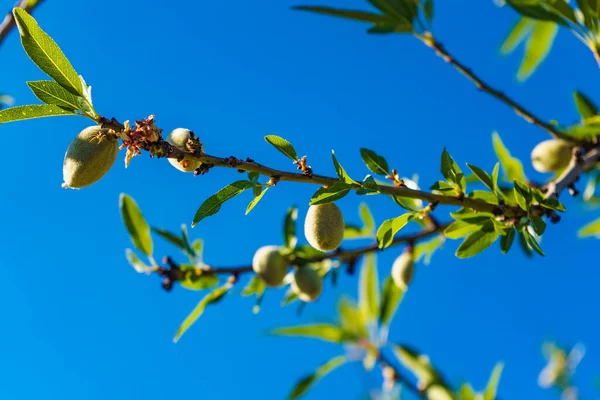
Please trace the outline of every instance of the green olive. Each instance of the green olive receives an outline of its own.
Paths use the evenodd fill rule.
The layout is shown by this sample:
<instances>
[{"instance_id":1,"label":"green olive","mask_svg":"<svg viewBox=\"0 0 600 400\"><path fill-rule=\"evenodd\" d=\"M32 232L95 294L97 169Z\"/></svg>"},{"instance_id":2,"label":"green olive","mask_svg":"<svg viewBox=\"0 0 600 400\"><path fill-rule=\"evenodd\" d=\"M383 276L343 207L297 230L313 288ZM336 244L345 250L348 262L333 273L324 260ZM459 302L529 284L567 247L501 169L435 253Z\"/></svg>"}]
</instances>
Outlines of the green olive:
<instances>
[{"instance_id":1,"label":"green olive","mask_svg":"<svg viewBox=\"0 0 600 400\"><path fill-rule=\"evenodd\" d=\"M286 274L289 264L287 259L281 254L280 249L276 246L263 246L257 250L253 258L252 267L254 271L264 282L267 286L274 287L281 285Z\"/></svg>"},{"instance_id":2,"label":"green olive","mask_svg":"<svg viewBox=\"0 0 600 400\"><path fill-rule=\"evenodd\" d=\"M538 172L557 172L562 170L569 165L572 155L572 147L568 142L558 139L551 139L539 143L533 150L531 154L531 158L533 166Z\"/></svg>"},{"instance_id":3,"label":"green olive","mask_svg":"<svg viewBox=\"0 0 600 400\"><path fill-rule=\"evenodd\" d=\"M299 299L305 302L313 302L319 297L322 291L322 280L317 271L307 266L298 268L294 275L291 285L293 292L297 294Z\"/></svg>"},{"instance_id":4,"label":"green olive","mask_svg":"<svg viewBox=\"0 0 600 400\"><path fill-rule=\"evenodd\" d=\"M333 203L310 206L305 221L304 229L306 238L310 245L316 249L326 252L336 250L343 240L345 226L343 216L339 208Z\"/></svg>"},{"instance_id":5,"label":"green olive","mask_svg":"<svg viewBox=\"0 0 600 400\"><path fill-rule=\"evenodd\" d=\"M181 128L177 128L170 133L167 138L166 141L183 151L189 151L188 146L188 141L195 136L189 129ZM168 159L169 163L181 171L186 172L194 172L202 163L194 157L190 155L186 155L181 161L173 158ZM200 143L200 147L202 150L202 143Z\"/></svg>"},{"instance_id":6,"label":"green olive","mask_svg":"<svg viewBox=\"0 0 600 400\"><path fill-rule=\"evenodd\" d=\"M105 134L100 126L92 126L81 131L67 149L63 164L63 187L77 189L86 187L100 180L112 167L117 157L119 148L117 139L111 135Z\"/></svg>"}]
</instances>

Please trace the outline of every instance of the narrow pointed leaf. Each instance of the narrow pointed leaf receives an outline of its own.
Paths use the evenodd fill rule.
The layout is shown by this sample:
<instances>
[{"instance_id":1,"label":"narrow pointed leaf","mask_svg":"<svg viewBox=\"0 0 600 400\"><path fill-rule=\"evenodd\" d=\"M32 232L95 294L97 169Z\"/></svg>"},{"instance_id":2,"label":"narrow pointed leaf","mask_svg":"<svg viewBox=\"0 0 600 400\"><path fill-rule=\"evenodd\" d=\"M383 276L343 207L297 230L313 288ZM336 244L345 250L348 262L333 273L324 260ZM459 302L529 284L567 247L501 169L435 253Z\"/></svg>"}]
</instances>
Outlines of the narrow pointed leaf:
<instances>
[{"instance_id":1,"label":"narrow pointed leaf","mask_svg":"<svg viewBox=\"0 0 600 400\"><path fill-rule=\"evenodd\" d=\"M525 226L521 231L526 243L535 251L542 256L546 256L545 255L536 239L533 236L527 229Z\"/></svg>"},{"instance_id":2,"label":"narrow pointed leaf","mask_svg":"<svg viewBox=\"0 0 600 400\"><path fill-rule=\"evenodd\" d=\"M324 15L349 19L362 22L369 22L374 24L394 22L394 20L388 16L374 13L354 10L339 9L327 7L313 6L296 6L291 9L303 11L307 11Z\"/></svg>"},{"instance_id":3,"label":"narrow pointed leaf","mask_svg":"<svg viewBox=\"0 0 600 400\"><path fill-rule=\"evenodd\" d=\"M47 104L43 104L41 105L30 105L18 106L1 110L0 111L0 124L10 122L32 119L45 117L62 116L73 116L80 115L55 105Z\"/></svg>"},{"instance_id":4,"label":"narrow pointed leaf","mask_svg":"<svg viewBox=\"0 0 600 400\"><path fill-rule=\"evenodd\" d=\"M126 257L131 266L139 273L143 273L148 271L151 268L143 262L131 249L126 249Z\"/></svg>"},{"instance_id":5,"label":"narrow pointed leaf","mask_svg":"<svg viewBox=\"0 0 600 400\"><path fill-rule=\"evenodd\" d=\"M150 228L135 201L129 196L123 193L121 193L119 204L122 218L134 245L141 251L148 256L151 256L153 251L153 244L150 232Z\"/></svg>"},{"instance_id":6,"label":"narrow pointed leaf","mask_svg":"<svg viewBox=\"0 0 600 400\"><path fill-rule=\"evenodd\" d=\"M218 212L223 203L248 189L252 187L252 183L246 180L241 180L231 184L222 189L214 195L208 198L199 208L196 213L191 226L193 227L202 220L207 217L213 215Z\"/></svg>"},{"instance_id":7,"label":"narrow pointed leaf","mask_svg":"<svg viewBox=\"0 0 600 400\"><path fill-rule=\"evenodd\" d=\"M547 56L551 48L558 29L558 25L552 22L537 21L532 30L531 34L526 42L525 51L525 55L517 74L517 78L522 81L527 79L537 68Z\"/></svg>"},{"instance_id":8,"label":"narrow pointed leaf","mask_svg":"<svg viewBox=\"0 0 600 400\"><path fill-rule=\"evenodd\" d=\"M528 180L525 175L521 161L513 157L503 143L498 133L494 132L492 136L494 149L506 177L508 181L515 181L527 182Z\"/></svg>"},{"instance_id":9,"label":"narrow pointed leaf","mask_svg":"<svg viewBox=\"0 0 600 400\"><path fill-rule=\"evenodd\" d=\"M334 201L338 200L344 197L348 194L351 189L347 184L341 182L337 182L332 186L326 188L322 187L315 192L310 201L310 205L316 205L330 203Z\"/></svg>"},{"instance_id":10,"label":"narrow pointed leaf","mask_svg":"<svg viewBox=\"0 0 600 400\"><path fill-rule=\"evenodd\" d=\"M349 360L344 356L338 356L331 359L327 362L319 367L314 373L306 376L299 380L292 391L288 398L289 400L293 400L299 398L304 394L320 379L335 369L347 362Z\"/></svg>"},{"instance_id":11,"label":"narrow pointed leaf","mask_svg":"<svg viewBox=\"0 0 600 400\"><path fill-rule=\"evenodd\" d=\"M26 83L38 99L48 104L53 104L72 111L79 110L92 118L95 115L83 97L73 94L54 81L31 81Z\"/></svg>"},{"instance_id":12,"label":"narrow pointed leaf","mask_svg":"<svg viewBox=\"0 0 600 400\"><path fill-rule=\"evenodd\" d=\"M291 143L284 139L278 136L274 135L265 136L265 140L272 145L282 153L294 161L298 160L297 152L291 144Z\"/></svg>"},{"instance_id":13,"label":"narrow pointed leaf","mask_svg":"<svg viewBox=\"0 0 600 400\"><path fill-rule=\"evenodd\" d=\"M501 251L505 254L509 251L513 243L515 235L516 229L512 228L508 230L507 234L501 237L500 245L501 247Z\"/></svg>"},{"instance_id":14,"label":"narrow pointed leaf","mask_svg":"<svg viewBox=\"0 0 600 400\"><path fill-rule=\"evenodd\" d=\"M261 191L259 195L255 196L255 197L248 205L246 211L246 215L254 208L266 193L269 188L268 186Z\"/></svg>"},{"instance_id":15,"label":"narrow pointed leaf","mask_svg":"<svg viewBox=\"0 0 600 400\"><path fill-rule=\"evenodd\" d=\"M388 276L384 283L383 288L381 307L380 316L380 325L389 325L394 317L396 310L402 299L405 292L395 284L391 276Z\"/></svg>"},{"instance_id":16,"label":"narrow pointed leaf","mask_svg":"<svg viewBox=\"0 0 600 400\"><path fill-rule=\"evenodd\" d=\"M185 252L185 247L182 239L178 236L164 229L163 229L152 227L152 231L160 236L164 239L166 240L177 247L181 250Z\"/></svg>"},{"instance_id":17,"label":"narrow pointed leaf","mask_svg":"<svg viewBox=\"0 0 600 400\"><path fill-rule=\"evenodd\" d=\"M377 240L379 248L383 249L389 246L393 241L394 237L415 215L408 213L401 216L391 219L384 221L379 228L377 232Z\"/></svg>"},{"instance_id":18,"label":"narrow pointed leaf","mask_svg":"<svg viewBox=\"0 0 600 400\"><path fill-rule=\"evenodd\" d=\"M600 239L600 219L598 219L581 228L578 232L578 236L581 238L591 237L595 237Z\"/></svg>"},{"instance_id":19,"label":"narrow pointed leaf","mask_svg":"<svg viewBox=\"0 0 600 400\"><path fill-rule=\"evenodd\" d=\"M345 170L338 161L333 150L332 151L332 160L337 174L339 178L342 182L348 184L348 185L359 184L351 178L350 177Z\"/></svg>"},{"instance_id":20,"label":"narrow pointed leaf","mask_svg":"<svg viewBox=\"0 0 600 400\"><path fill-rule=\"evenodd\" d=\"M296 230L296 222L298 214L298 209L295 207L290 207L287 212L284 221L283 231L284 235L284 241L286 248L291 249L295 248L297 243Z\"/></svg>"},{"instance_id":21,"label":"narrow pointed leaf","mask_svg":"<svg viewBox=\"0 0 600 400\"><path fill-rule=\"evenodd\" d=\"M379 319L380 305L380 296L379 281L376 264L376 259L374 253L370 253L364 256L364 261L361 269L359 281L359 307L367 324L377 321Z\"/></svg>"},{"instance_id":22,"label":"narrow pointed leaf","mask_svg":"<svg viewBox=\"0 0 600 400\"><path fill-rule=\"evenodd\" d=\"M485 171L481 169L480 168L470 164L467 164L467 165L478 179L488 188L493 191L494 189L494 184L491 176Z\"/></svg>"},{"instance_id":23,"label":"narrow pointed leaf","mask_svg":"<svg viewBox=\"0 0 600 400\"><path fill-rule=\"evenodd\" d=\"M389 167L387 161L381 156L380 156L373 151L363 148L360 149L361 156L368 169L374 173L381 175L389 175Z\"/></svg>"},{"instance_id":24,"label":"narrow pointed leaf","mask_svg":"<svg viewBox=\"0 0 600 400\"><path fill-rule=\"evenodd\" d=\"M500 379L502 372L504 366L503 363L498 363L494 368L491 375L485 390L483 394L483 400L495 400L496 398L497 390Z\"/></svg>"},{"instance_id":25,"label":"narrow pointed leaf","mask_svg":"<svg viewBox=\"0 0 600 400\"><path fill-rule=\"evenodd\" d=\"M470 258L483 251L492 245L498 237L498 233L492 229L485 228L475 232L466 237L457 250L455 255L459 258Z\"/></svg>"},{"instance_id":26,"label":"narrow pointed leaf","mask_svg":"<svg viewBox=\"0 0 600 400\"><path fill-rule=\"evenodd\" d=\"M341 327L331 324L310 324L308 325L304 325L289 327L284 327L275 329L269 332L274 335L285 336L294 336L307 337L331 342L340 343L351 338Z\"/></svg>"},{"instance_id":27,"label":"narrow pointed leaf","mask_svg":"<svg viewBox=\"0 0 600 400\"><path fill-rule=\"evenodd\" d=\"M508 54L512 52L526 37L532 26L535 22L527 18L522 17L514 26L502 45L500 52L503 54Z\"/></svg>"},{"instance_id":28,"label":"narrow pointed leaf","mask_svg":"<svg viewBox=\"0 0 600 400\"><path fill-rule=\"evenodd\" d=\"M13 12L20 34L23 47L27 54L38 67L52 78L65 89L74 94L79 95L83 95L83 89L81 81L77 73L61 50L51 37L40 28L35 19L24 10L16 7Z\"/></svg>"},{"instance_id":29,"label":"narrow pointed leaf","mask_svg":"<svg viewBox=\"0 0 600 400\"><path fill-rule=\"evenodd\" d=\"M588 119L598 115L598 110L597 106L593 103L591 99L582 92L576 91L574 94L574 98L577 109L580 115L582 120Z\"/></svg>"},{"instance_id":30,"label":"narrow pointed leaf","mask_svg":"<svg viewBox=\"0 0 600 400\"><path fill-rule=\"evenodd\" d=\"M359 212L363 225L362 231L368 236L371 236L375 234L375 222L372 214L367 204L363 202L359 207Z\"/></svg>"},{"instance_id":31,"label":"narrow pointed leaf","mask_svg":"<svg viewBox=\"0 0 600 400\"><path fill-rule=\"evenodd\" d=\"M227 284L216 289L215 289L204 297L196 306L192 311L186 318L177 331L175 335L173 340L175 343L179 341L181 337L196 321L203 313L205 309L208 305L213 304L217 302L223 298L231 287L231 283L227 283Z\"/></svg>"}]
</instances>

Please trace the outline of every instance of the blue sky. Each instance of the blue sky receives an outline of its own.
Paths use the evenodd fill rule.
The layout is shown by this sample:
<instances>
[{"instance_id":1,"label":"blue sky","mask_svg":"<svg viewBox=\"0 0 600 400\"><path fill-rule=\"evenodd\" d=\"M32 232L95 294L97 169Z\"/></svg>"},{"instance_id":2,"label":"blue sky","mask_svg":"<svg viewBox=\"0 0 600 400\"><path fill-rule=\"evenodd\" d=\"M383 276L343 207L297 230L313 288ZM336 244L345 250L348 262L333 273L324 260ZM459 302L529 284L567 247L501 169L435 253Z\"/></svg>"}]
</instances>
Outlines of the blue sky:
<instances>
[{"instance_id":1,"label":"blue sky","mask_svg":"<svg viewBox=\"0 0 600 400\"><path fill-rule=\"evenodd\" d=\"M439 178L439 155L445 145L462 166L466 161L490 170L495 165L490 133L497 129L512 153L526 161L533 145L546 138L545 133L523 122L508 109L485 96L417 41L404 36L368 36L363 25L291 11L292 0L187 2L182 7L166 1L71 2L51 0L37 9L36 18L57 42L92 87L96 109L107 117L135 120L153 113L165 131L181 126L195 130L211 155L250 157L278 168L294 167L262 140L265 134L277 134L290 140L318 173L333 175L331 148L352 176L361 177L367 173L358 153L359 146L376 150L406 177L418 172L425 187ZM164 293L156 277L138 276L125 261L124 249L131 246L117 210L119 192L134 196L151 224L174 230L189 221L203 200L239 176L229 170L215 170L199 178L172 169L166 161L137 157L125 171L122 153L114 169L98 184L81 191L62 190L62 158L69 143L88 122L74 117L2 125L4 188L0 194L3 288L0 292L5 324L0 333L0 397L4 399L55 399L284 398L296 379L343 349L310 340L269 337L263 333L272 327L333 319L336 300L345 292L356 297L356 277L343 276L337 289L327 288L321 299L298 318L294 308L279 308L282 292L268 292L260 315L252 316L252 300L234 295L207 312L176 346L170 339L201 294L182 290ZM392 326L391 339L412 344L428 354L454 384L467 380L482 388L497 360L506 362L499 393L504 398L553 398L554 393L537 388L536 377L544 363L540 346L546 339L586 344L588 352L579 369L578 382L591 399L600 361L597 283L600 273L590 257L595 241L575 239L577 228L598 215L569 200L569 213L542 238L547 257L528 260L516 250L504 257L496 247L473 259L459 261L453 255L458 243L449 240L428 266L421 266ZM562 31L548 60L526 84L516 83L518 56L501 58L497 49L517 15L488 1L469 1L460 7L438 0L434 33L463 62L545 118L569 124L577 119L571 93L579 88L598 100L597 66L588 50ZM281 222L288 205L299 204L301 221L316 187L285 183L270 191L250 215L243 216L250 195L237 197L191 231L192 237L205 239L205 262L221 266L249 263L256 247L282 243ZM14 31L3 45L1 91L13 95L19 104L36 102L24 82L45 77L24 55ZM364 373L359 363L342 367L315 387L306 398L319 399L335 393L339 398L358 399L380 382L378 376ZM368 198L378 223L401 212L388 198ZM350 196L338 202L349 222L358 222L357 208L362 198ZM379 257L379 273L384 276L401 249L390 249ZM331 6L364 7L363 0L328 0ZM156 256L175 255L176 250L159 241ZM528 176L544 179L526 164ZM444 221L449 209L439 208L437 215ZM13 1L1 2L7 10Z\"/></svg>"}]
</instances>

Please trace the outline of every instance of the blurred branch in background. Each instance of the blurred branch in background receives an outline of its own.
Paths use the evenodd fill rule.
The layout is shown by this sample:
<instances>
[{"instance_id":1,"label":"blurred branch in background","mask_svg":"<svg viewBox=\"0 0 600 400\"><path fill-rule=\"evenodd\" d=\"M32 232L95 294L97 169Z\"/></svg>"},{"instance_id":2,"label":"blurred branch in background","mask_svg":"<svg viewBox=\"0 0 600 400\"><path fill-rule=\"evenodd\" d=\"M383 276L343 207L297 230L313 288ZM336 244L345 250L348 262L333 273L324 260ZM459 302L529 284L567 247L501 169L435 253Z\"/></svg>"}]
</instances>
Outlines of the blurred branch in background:
<instances>
[{"instance_id":1,"label":"blurred branch in background","mask_svg":"<svg viewBox=\"0 0 600 400\"><path fill-rule=\"evenodd\" d=\"M0 47L8 34L16 25L12 10L9 10L4 19L0 25ZM30 13L40 4L45 0L19 0L14 6L25 10ZM2 103L1 96L0 98L0 103Z\"/></svg>"}]
</instances>

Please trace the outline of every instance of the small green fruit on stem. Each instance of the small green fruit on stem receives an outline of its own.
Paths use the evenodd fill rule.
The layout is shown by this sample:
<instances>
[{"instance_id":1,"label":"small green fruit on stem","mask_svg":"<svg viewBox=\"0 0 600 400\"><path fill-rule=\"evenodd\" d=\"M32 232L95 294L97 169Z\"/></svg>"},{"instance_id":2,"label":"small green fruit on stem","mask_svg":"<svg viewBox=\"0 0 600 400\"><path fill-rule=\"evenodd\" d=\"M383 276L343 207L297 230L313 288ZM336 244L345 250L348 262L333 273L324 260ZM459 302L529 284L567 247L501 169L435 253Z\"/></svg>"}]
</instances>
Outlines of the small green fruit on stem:
<instances>
[{"instance_id":1,"label":"small green fruit on stem","mask_svg":"<svg viewBox=\"0 0 600 400\"><path fill-rule=\"evenodd\" d=\"M314 205L310 206L305 221L304 229L306 238L310 245L316 249L326 252L336 250L343 240L344 232L344 221L343 216L339 208L333 203L326 203L328 204Z\"/></svg>"},{"instance_id":2,"label":"small green fruit on stem","mask_svg":"<svg viewBox=\"0 0 600 400\"><path fill-rule=\"evenodd\" d=\"M568 142L558 139L551 139L539 143L533 150L531 154L531 158L534 169L540 172L557 172L563 170L569 165L572 155L572 147Z\"/></svg>"},{"instance_id":3,"label":"small green fruit on stem","mask_svg":"<svg viewBox=\"0 0 600 400\"><path fill-rule=\"evenodd\" d=\"M276 246L263 246L257 250L253 258L252 267L254 271L264 282L267 286L276 287L282 284L288 268L289 263L287 259L281 254L280 249Z\"/></svg>"},{"instance_id":4,"label":"small green fruit on stem","mask_svg":"<svg viewBox=\"0 0 600 400\"><path fill-rule=\"evenodd\" d=\"M297 294L299 299L305 302L313 302L319 297L322 291L322 280L317 271L307 266L302 267L298 268L294 275L291 285L293 292Z\"/></svg>"},{"instance_id":5,"label":"small green fruit on stem","mask_svg":"<svg viewBox=\"0 0 600 400\"><path fill-rule=\"evenodd\" d=\"M167 138L166 141L183 151L194 151L189 147L199 147L200 151L203 151L203 146L191 130L183 128L177 128L170 133ZM171 165L183 172L192 172L201 166L202 163L194 157L186 155L181 161L170 158L168 160Z\"/></svg>"},{"instance_id":6,"label":"small green fruit on stem","mask_svg":"<svg viewBox=\"0 0 600 400\"><path fill-rule=\"evenodd\" d=\"M412 279L414 275L414 260L412 250L406 249L394 262L392 268L391 275L393 280L397 287L406 290Z\"/></svg>"},{"instance_id":7,"label":"small green fruit on stem","mask_svg":"<svg viewBox=\"0 0 600 400\"><path fill-rule=\"evenodd\" d=\"M101 179L112 167L117 157L119 148L117 139L111 135L106 134L104 130L99 126L92 126L81 131L67 149L63 164L63 187L78 189L91 185Z\"/></svg>"}]
</instances>

